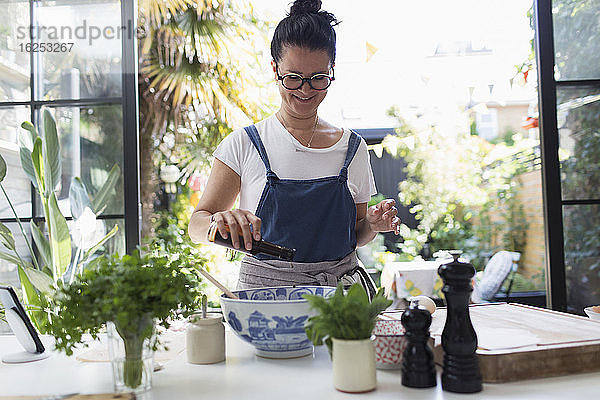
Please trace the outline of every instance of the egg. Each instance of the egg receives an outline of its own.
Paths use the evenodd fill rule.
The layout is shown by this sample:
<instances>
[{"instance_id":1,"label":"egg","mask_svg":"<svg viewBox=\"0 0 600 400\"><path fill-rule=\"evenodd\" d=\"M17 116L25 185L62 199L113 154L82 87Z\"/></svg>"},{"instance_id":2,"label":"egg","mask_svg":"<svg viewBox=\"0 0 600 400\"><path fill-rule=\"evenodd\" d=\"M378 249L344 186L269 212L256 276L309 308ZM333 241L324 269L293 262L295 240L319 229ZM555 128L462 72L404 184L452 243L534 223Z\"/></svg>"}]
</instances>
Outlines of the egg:
<instances>
[{"instance_id":1,"label":"egg","mask_svg":"<svg viewBox=\"0 0 600 400\"><path fill-rule=\"evenodd\" d=\"M433 314L435 312L436 308L435 302L429 297L427 296L421 295L419 296L415 296L410 298L410 302L417 300L419 303L419 308L421 308L425 309L431 313L429 314Z\"/></svg>"}]
</instances>

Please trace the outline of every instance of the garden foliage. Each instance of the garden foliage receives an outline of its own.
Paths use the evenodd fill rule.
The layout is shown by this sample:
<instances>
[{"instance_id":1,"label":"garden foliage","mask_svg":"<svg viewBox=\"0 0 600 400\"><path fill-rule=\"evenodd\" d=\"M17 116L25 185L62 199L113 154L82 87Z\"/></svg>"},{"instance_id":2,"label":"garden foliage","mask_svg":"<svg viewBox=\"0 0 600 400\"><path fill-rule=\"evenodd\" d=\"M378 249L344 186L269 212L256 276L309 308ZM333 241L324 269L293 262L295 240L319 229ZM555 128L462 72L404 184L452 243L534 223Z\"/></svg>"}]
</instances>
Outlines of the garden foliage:
<instances>
[{"instance_id":1,"label":"garden foliage","mask_svg":"<svg viewBox=\"0 0 600 400\"><path fill-rule=\"evenodd\" d=\"M523 252L525 244L525 234L527 227L522 206L516 198L520 185L517 177L521 170L519 162L505 157L519 151L531 151L531 143L519 142L512 146L501 144L495 145L469 132L440 126L422 121L423 117L409 119L404 117L398 109L393 109L389 112L398 119L400 127L396 130L397 135L384 138L383 147L392 155L402 157L406 163L406 180L399 183L399 202L409 207L419 223L414 230L403 224L399 233L404 241L400 245L403 252L414 257L420 254L422 248L427 243L432 254L439 250L460 249L478 266L483 268L483 256L501 249Z\"/></svg>"}]
</instances>

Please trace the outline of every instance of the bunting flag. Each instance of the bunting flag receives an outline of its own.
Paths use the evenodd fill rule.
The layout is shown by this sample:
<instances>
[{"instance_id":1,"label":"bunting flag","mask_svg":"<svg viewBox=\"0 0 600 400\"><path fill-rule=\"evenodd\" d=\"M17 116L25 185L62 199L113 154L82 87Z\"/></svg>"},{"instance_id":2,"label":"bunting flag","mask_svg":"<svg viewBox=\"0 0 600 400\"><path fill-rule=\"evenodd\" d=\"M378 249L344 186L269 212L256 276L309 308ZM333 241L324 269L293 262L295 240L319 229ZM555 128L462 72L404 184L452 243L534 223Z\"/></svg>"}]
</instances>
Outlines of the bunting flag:
<instances>
[{"instance_id":1,"label":"bunting flag","mask_svg":"<svg viewBox=\"0 0 600 400\"><path fill-rule=\"evenodd\" d=\"M369 62L370 60L373 56L378 50L378 48L369 42L367 41L365 41L366 49L366 62Z\"/></svg>"},{"instance_id":2,"label":"bunting flag","mask_svg":"<svg viewBox=\"0 0 600 400\"><path fill-rule=\"evenodd\" d=\"M193 192L189 199L189 204L190 202L191 206L195 208L197 206L201 196L201 192Z\"/></svg>"},{"instance_id":3,"label":"bunting flag","mask_svg":"<svg viewBox=\"0 0 600 400\"><path fill-rule=\"evenodd\" d=\"M383 156L383 152L384 148L382 144L380 143L381 144L376 144L371 147L371 148L377 157L377 158L381 158Z\"/></svg>"}]
</instances>

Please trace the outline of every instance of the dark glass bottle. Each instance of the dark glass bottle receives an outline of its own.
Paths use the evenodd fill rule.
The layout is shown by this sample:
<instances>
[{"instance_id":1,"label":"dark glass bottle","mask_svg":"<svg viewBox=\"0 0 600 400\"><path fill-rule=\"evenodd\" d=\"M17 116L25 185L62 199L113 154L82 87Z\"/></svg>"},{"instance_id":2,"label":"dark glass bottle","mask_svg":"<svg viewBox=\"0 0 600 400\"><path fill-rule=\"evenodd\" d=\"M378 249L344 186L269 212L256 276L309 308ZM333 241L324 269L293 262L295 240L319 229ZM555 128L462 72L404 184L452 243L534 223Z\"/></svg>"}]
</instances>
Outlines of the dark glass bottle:
<instances>
[{"instance_id":1,"label":"dark glass bottle","mask_svg":"<svg viewBox=\"0 0 600 400\"><path fill-rule=\"evenodd\" d=\"M287 261L292 261L295 253L295 249L291 249L262 240L258 240L252 239L252 246L250 250L246 249L243 243L243 239L241 237L242 242L240 248L235 249L231 241L231 234L225 240L218 230L216 222L212 222L209 227L207 235L208 241L231 249L253 255L260 254L258 253L281 259Z\"/></svg>"}]
</instances>

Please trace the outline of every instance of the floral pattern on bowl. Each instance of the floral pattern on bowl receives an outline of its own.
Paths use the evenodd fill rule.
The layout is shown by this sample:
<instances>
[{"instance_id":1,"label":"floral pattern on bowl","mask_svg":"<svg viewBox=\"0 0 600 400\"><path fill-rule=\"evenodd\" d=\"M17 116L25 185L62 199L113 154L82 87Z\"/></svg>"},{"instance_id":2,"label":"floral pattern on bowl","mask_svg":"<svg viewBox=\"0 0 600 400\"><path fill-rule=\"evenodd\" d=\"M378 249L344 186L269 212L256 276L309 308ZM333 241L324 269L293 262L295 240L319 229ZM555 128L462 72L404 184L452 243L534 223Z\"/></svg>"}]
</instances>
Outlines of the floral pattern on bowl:
<instances>
[{"instance_id":1,"label":"floral pattern on bowl","mask_svg":"<svg viewBox=\"0 0 600 400\"><path fill-rule=\"evenodd\" d=\"M257 355L269 358L291 358L312 354L313 347L304 330L304 323L316 313L311 310L307 301L301 297L305 294L311 294L328 297L335 293L336 287L312 286L288 286L286 287L271 287L233 291L240 299L232 299L222 296L221 305L225 319L237 336L255 347Z\"/></svg>"}]
</instances>

